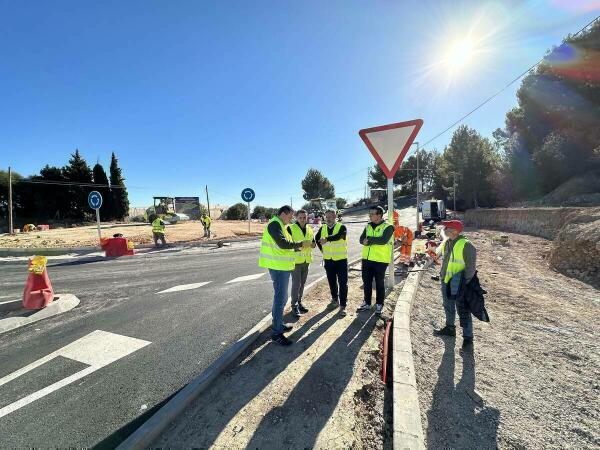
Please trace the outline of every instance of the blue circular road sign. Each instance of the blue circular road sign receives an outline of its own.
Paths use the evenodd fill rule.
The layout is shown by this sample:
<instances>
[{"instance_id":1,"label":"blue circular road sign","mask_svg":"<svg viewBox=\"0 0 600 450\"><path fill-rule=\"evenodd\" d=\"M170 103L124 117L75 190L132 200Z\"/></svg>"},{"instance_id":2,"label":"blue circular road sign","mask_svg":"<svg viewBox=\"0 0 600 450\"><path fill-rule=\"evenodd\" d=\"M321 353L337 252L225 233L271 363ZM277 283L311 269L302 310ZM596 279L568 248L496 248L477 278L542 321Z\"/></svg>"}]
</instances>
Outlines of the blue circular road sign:
<instances>
[{"instance_id":1,"label":"blue circular road sign","mask_svg":"<svg viewBox=\"0 0 600 450\"><path fill-rule=\"evenodd\" d=\"M246 188L242 191L241 196L242 200L246 202L252 202L255 198L255 193L253 189L249 188Z\"/></svg>"},{"instance_id":2,"label":"blue circular road sign","mask_svg":"<svg viewBox=\"0 0 600 450\"><path fill-rule=\"evenodd\" d=\"M102 202L103 200L101 194L97 191L93 191L89 193L88 198L88 203L91 209L98 209L102 206Z\"/></svg>"}]
</instances>

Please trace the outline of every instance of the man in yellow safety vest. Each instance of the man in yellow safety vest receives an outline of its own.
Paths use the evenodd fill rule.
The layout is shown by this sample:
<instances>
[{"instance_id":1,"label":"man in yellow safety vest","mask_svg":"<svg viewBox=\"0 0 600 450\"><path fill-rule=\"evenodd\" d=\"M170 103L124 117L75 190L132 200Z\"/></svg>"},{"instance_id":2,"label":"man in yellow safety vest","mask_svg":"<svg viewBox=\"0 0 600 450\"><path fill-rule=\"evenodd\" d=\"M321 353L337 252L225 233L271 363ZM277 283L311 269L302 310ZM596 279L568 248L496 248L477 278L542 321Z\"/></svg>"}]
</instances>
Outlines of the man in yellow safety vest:
<instances>
[{"instance_id":1,"label":"man in yellow safety vest","mask_svg":"<svg viewBox=\"0 0 600 450\"><path fill-rule=\"evenodd\" d=\"M309 266L312 261L312 250L315 246L313 229L311 225L307 224L307 213L305 209L296 210L296 222L288 226L288 230L294 242L301 242L307 240L311 241L312 247L301 250L295 253L295 267L291 275L292 281L291 301L292 311L295 317L300 317L301 313L305 313L309 311L301 302L308 273Z\"/></svg>"},{"instance_id":2,"label":"man in yellow safety vest","mask_svg":"<svg viewBox=\"0 0 600 450\"><path fill-rule=\"evenodd\" d=\"M152 228L154 243L156 247L159 247L158 241L162 241L160 247L166 245L165 232L165 223L160 217L156 217L152 223Z\"/></svg>"},{"instance_id":3,"label":"man in yellow safety vest","mask_svg":"<svg viewBox=\"0 0 600 450\"><path fill-rule=\"evenodd\" d=\"M455 321L457 310L459 317L459 322L463 332L463 349L470 350L473 345L473 328L471 312L467 309L464 299L458 296L462 280L468 283L475 274L476 270L476 249L468 239L462 235L463 225L460 220L449 220L440 222L444 227L444 233L447 238L439 247L439 252L442 257L440 277L443 303L446 319L446 326L435 333L444 336L456 336Z\"/></svg>"},{"instance_id":4,"label":"man in yellow safety vest","mask_svg":"<svg viewBox=\"0 0 600 450\"><path fill-rule=\"evenodd\" d=\"M346 315L346 309L348 289L348 256L347 233L346 227L337 221L336 211L330 209L325 212L326 223L319 230L315 238L316 242L323 254L324 266L329 284L332 301L327 305L327 309L333 309L339 307L339 313L342 317Z\"/></svg>"},{"instance_id":5,"label":"man in yellow safety vest","mask_svg":"<svg viewBox=\"0 0 600 450\"><path fill-rule=\"evenodd\" d=\"M305 240L298 242L294 242L287 228L293 216L293 209L286 204L279 209L277 215L273 217L263 231L259 257L259 266L268 269L274 288L274 296L272 310L272 340L278 344L286 346L294 343L283 335L293 327L283 323L283 312L287 299L290 274L294 270L296 261L295 252L301 249L307 249L311 247L311 241Z\"/></svg>"},{"instance_id":6,"label":"man in yellow safety vest","mask_svg":"<svg viewBox=\"0 0 600 450\"><path fill-rule=\"evenodd\" d=\"M372 287L373 279L375 279L376 291L376 314L381 315L383 308L385 296L385 278L386 270L391 261L393 252L394 226L384 221L383 218L384 212L382 207L378 206L369 209L369 217L370 221L365 228L362 233L359 240L363 246L362 253L362 275L364 294L364 302L357 310L357 312L370 310L372 298Z\"/></svg>"},{"instance_id":7,"label":"man in yellow safety vest","mask_svg":"<svg viewBox=\"0 0 600 450\"><path fill-rule=\"evenodd\" d=\"M204 233L204 237L210 238L211 233L210 229L211 223L211 218L206 214L202 214L201 219L202 225L203 223Z\"/></svg>"}]
</instances>

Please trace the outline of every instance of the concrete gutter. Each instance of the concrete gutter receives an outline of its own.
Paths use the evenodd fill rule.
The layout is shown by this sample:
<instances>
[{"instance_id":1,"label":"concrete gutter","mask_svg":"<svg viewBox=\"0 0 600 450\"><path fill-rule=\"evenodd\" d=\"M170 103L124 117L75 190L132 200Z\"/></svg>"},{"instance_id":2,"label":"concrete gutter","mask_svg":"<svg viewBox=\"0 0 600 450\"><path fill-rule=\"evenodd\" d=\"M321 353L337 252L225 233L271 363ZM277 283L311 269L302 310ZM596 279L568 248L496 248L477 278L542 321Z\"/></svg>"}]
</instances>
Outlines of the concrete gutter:
<instances>
[{"instance_id":1,"label":"concrete gutter","mask_svg":"<svg viewBox=\"0 0 600 450\"><path fill-rule=\"evenodd\" d=\"M181 390L138 429L117 447L117 450L144 449L151 447L153 441L157 439L161 432L165 430L202 392L206 390L214 379L222 372L244 351L257 340L260 335L270 327L272 318L270 313L266 316L199 375ZM305 286L305 294L318 283L326 278L326 274ZM361 257L349 262L349 266L361 260Z\"/></svg>"},{"instance_id":2,"label":"concrete gutter","mask_svg":"<svg viewBox=\"0 0 600 450\"><path fill-rule=\"evenodd\" d=\"M410 315L412 303L415 298L424 270L409 273L395 307L393 319L393 347L392 351L393 371L393 450L416 449L424 449L424 439L413 358L410 330Z\"/></svg>"},{"instance_id":3,"label":"concrete gutter","mask_svg":"<svg viewBox=\"0 0 600 450\"><path fill-rule=\"evenodd\" d=\"M36 255L51 256L63 255L72 253L82 255L102 251L98 245L94 247L67 247L53 248L49 247L37 248L0 248L0 257L15 256L32 256ZM218 242L227 243L251 241L258 240L261 236L250 236L250 237L226 239L216 239L205 241L180 241L167 244L164 248L176 248L181 246L192 247L207 247L216 246ZM143 249L154 248L154 244L150 243L148 244L139 244L135 246L135 250Z\"/></svg>"},{"instance_id":4,"label":"concrete gutter","mask_svg":"<svg viewBox=\"0 0 600 450\"><path fill-rule=\"evenodd\" d=\"M56 295L54 301L45 308L38 311L26 317L9 317L0 319L0 334L7 332L38 321L64 313L74 308L81 302L77 297L71 294L59 294L61 295ZM5 306L7 305L12 309L10 310L20 309L21 300L16 301L5 302L1 305Z\"/></svg>"}]
</instances>

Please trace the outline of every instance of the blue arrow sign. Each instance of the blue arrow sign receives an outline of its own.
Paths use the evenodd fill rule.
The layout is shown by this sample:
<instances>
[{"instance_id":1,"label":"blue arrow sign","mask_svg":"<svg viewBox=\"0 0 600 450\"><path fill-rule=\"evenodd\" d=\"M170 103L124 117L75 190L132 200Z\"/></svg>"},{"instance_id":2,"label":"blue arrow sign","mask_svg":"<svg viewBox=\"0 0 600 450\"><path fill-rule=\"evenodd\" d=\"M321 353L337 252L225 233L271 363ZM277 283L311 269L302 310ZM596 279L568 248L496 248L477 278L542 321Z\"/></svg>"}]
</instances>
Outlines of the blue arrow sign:
<instances>
[{"instance_id":1,"label":"blue arrow sign","mask_svg":"<svg viewBox=\"0 0 600 450\"><path fill-rule=\"evenodd\" d=\"M249 188L246 188L242 191L241 196L242 200L246 202L252 202L255 198L255 193L253 189Z\"/></svg>"},{"instance_id":2,"label":"blue arrow sign","mask_svg":"<svg viewBox=\"0 0 600 450\"><path fill-rule=\"evenodd\" d=\"M91 209L99 209L102 205L103 200L101 194L97 191L93 191L89 193L88 198L88 203Z\"/></svg>"}]
</instances>

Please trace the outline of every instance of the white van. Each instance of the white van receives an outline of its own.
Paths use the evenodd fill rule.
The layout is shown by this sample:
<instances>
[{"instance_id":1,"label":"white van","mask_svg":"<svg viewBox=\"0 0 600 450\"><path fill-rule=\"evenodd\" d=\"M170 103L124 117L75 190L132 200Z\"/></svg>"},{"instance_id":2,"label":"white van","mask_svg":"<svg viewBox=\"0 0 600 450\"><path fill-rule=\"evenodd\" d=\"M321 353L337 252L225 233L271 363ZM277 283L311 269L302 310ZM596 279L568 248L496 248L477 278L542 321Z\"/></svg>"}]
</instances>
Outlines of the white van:
<instances>
[{"instance_id":1,"label":"white van","mask_svg":"<svg viewBox=\"0 0 600 450\"><path fill-rule=\"evenodd\" d=\"M423 221L428 221L432 220L436 222L446 219L446 209L443 200L437 200L434 199L421 202L421 210Z\"/></svg>"}]
</instances>

